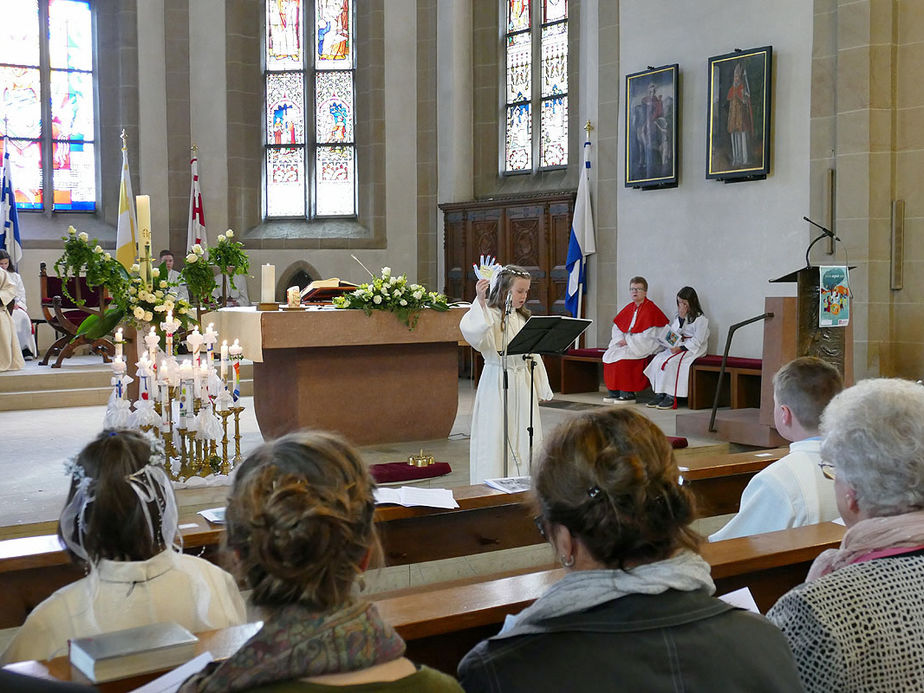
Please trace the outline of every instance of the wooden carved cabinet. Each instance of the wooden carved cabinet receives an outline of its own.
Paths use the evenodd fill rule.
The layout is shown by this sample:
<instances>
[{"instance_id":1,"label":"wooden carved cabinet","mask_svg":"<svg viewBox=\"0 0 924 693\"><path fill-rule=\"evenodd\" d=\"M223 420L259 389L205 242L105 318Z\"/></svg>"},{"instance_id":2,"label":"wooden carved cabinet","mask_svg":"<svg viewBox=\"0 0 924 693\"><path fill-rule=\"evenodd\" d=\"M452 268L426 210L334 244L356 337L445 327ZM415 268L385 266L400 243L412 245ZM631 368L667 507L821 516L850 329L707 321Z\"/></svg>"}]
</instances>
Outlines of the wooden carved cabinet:
<instances>
[{"instance_id":1,"label":"wooden carved cabinet","mask_svg":"<svg viewBox=\"0 0 924 693\"><path fill-rule=\"evenodd\" d=\"M483 255L492 255L502 264L516 264L524 267L532 276L530 291L526 307L535 314L568 314L564 305L568 280L566 264L571 223L576 192L522 195L471 202L441 204L440 208L444 213L446 282L445 293L452 300L474 300L476 280L472 266Z\"/></svg>"}]
</instances>

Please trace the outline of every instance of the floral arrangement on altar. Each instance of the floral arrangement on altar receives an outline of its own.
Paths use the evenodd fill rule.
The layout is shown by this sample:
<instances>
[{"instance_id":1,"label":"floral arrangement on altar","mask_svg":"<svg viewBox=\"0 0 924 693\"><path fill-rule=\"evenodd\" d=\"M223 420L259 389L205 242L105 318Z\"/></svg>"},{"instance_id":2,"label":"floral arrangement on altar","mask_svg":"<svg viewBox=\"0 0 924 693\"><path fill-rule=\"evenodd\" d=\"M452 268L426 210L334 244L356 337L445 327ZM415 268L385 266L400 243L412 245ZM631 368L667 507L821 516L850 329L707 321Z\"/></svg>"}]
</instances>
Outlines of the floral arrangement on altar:
<instances>
[{"instance_id":1,"label":"floral arrangement on altar","mask_svg":"<svg viewBox=\"0 0 924 693\"><path fill-rule=\"evenodd\" d=\"M347 309L363 309L368 316L375 310L391 311L412 330L416 326L421 310L431 309L443 312L449 309L448 299L445 295L430 291L420 284L409 284L406 275L393 276L389 267L383 267L379 278L375 278L372 282L362 284L353 292L333 298L333 304L336 308Z\"/></svg>"},{"instance_id":2,"label":"floral arrangement on altar","mask_svg":"<svg viewBox=\"0 0 924 693\"><path fill-rule=\"evenodd\" d=\"M128 270L100 246L96 239L90 240L87 234L70 226L66 235L63 254L54 264L56 273L62 278L62 291L72 300L79 304L85 302L70 295L67 288L67 279L84 274L89 288L104 287L111 298L110 306L101 317L95 314L88 316L80 326L77 333L95 339L110 333L120 322L140 327L153 322L161 334L160 324L164 314L173 312L182 329L186 329L190 323L194 322L189 303L176 297L170 290L171 285L159 277L159 268L135 264Z\"/></svg>"}]
</instances>

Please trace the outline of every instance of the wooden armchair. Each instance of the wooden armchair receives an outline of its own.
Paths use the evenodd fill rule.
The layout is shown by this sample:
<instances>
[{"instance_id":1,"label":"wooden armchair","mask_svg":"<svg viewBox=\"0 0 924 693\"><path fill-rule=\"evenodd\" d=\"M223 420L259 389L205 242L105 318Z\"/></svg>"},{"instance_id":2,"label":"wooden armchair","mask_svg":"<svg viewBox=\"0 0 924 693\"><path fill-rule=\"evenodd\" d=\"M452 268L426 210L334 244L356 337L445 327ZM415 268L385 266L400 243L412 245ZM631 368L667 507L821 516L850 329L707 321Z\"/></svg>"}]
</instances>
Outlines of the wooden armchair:
<instances>
[{"instance_id":1,"label":"wooden armchair","mask_svg":"<svg viewBox=\"0 0 924 693\"><path fill-rule=\"evenodd\" d=\"M45 319L61 335L47 350L41 363L46 366L52 357L58 356L51 368L59 368L65 358L69 358L79 346L89 345L91 352L102 356L104 363L109 363L114 353L114 346L110 340L104 338L92 340L84 336L75 336L80 325L90 314L102 315L110 301L104 287L89 288L85 276L67 279L67 290L74 299L86 301L82 306L64 294L61 278L47 275L46 263L42 262L40 268L41 305Z\"/></svg>"}]
</instances>

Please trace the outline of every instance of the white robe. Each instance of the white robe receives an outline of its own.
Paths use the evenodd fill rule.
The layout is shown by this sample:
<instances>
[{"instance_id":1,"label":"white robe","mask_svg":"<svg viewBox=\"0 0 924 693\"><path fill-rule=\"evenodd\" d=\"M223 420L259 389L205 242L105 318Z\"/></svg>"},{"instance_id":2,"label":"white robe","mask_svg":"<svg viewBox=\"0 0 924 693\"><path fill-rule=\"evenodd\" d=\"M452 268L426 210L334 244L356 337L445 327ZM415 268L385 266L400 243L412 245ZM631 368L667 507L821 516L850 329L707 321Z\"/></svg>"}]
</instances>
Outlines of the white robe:
<instances>
[{"instance_id":1,"label":"white robe","mask_svg":"<svg viewBox=\"0 0 924 693\"><path fill-rule=\"evenodd\" d=\"M821 459L819 438L812 438L790 443L790 454L767 467L752 478L742 494L739 512L721 529L709 537L709 541L717 541L831 521L839 517L835 496L834 482L825 477L818 465Z\"/></svg>"},{"instance_id":2,"label":"white robe","mask_svg":"<svg viewBox=\"0 0 924 693\"><path fill-rule=\"evenodd\" d=\"M654 393L658 394L665 393L675 397L687 397L690 367L695 360L706 353L709 333L708 319L702 315L692 322L686 321L681 328L679 318L675 316L669 328L682 336L682 344L688 350L673 355L668 347L657 353L644 371L650 382Z\"/></svg>"},{"instance_id":3,"label":"white robe","mask_svg":"<svg viewBox=\"0 0 924 693\"><path fill-rule=\"evenodd\" d=\"M503 376L502 359L498 351L503 347L504 335L501 331L501 311L495 308L483 308L477 298L461 321L460 328L466 341L484 356L485 365L480 377L473 408L470 447L470 477L472 485L482 483L485 479L504 477L503 416ZM510 445L508 449L508 476L529 475L529 424L530 376L528 364L521 355L508 356L508 434ZM542 431L539 412L539 400L550 400L553 396L541 356L531 356L535 360L533 404L533 456L537 456L542 440ZM525 323L525 317L514 311L510 317L509 343ZM515 459L520 461L518 469Z\"/></svg>"},{"instance_id":4,"label":"white robe","mask_svg":"<svg viewBox=\"0 0 924 693\"><path fill-rule=\"evenodd\" d=\"M23 369L24 363L19 340L17 336L13 320L6 307L16 297L16 286L11 278L11 274L0 268L0 371Z\"/></svg>"},{"instance_id":5,"label":"white robe","mask_svg":"<svg viewBox=\"0 0 924 693\"><path fill-rule=\"evenodd\" d=\"M603 363L614 363L624 359L630 359L635 360L644 358L656 352L659 347L658 336L662 328L658 327L651 327L639 333L623 332L614 323L612 330L610 343L602 358ZM637 308L629 327L630 330L634 326L638 310ZM617 345L622 341L626 341L625 345Z\"/></svg>"},{"instance_id":6,"label":"white robe","mask_svg":"<svg viewBox=\"0 0 924 693\"><path fill-rule=\"evenodd\" d=\"M69 639L161 622L176 622L195 633L246 623L246 605L231 575L203 559L167 550L145 561L100 561L95 575L88 576L59 589L33 609L0 658L1 664L32 659L41 660L66 655Z\"/></svg>"},{"instance_id":7,"label":"white robe","mask_svg":"<svg viewBox=\"0 0 924 693\"><path fill-rule=\"evenodd\" d=\"M8 271L8 275L16 288L16 304L12 314L13 321L21 349L28 349L33 356L37 357L38 353L34 337L32 331L32 324L28 312L25 290L21 277L18 273Z\"/></svg>"}]
</instances>

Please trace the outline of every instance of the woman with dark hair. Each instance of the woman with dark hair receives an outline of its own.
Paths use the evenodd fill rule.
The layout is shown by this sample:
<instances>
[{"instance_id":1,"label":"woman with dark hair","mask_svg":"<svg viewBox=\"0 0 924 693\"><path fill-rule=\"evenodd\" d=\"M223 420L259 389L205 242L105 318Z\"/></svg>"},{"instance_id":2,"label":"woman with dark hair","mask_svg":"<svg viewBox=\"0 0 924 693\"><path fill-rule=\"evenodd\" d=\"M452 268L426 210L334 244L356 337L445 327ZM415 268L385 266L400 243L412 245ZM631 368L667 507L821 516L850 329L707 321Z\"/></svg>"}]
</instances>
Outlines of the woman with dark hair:
<instances>
[{"instance_id":1,"label":"woman with dark hair","mask_svg":"<svg viewBox=\"0 0 924 693\"><path fill-rule=\"evenodd\" d=\"M692 287L684 286L676 296L677 314L660 340L664 346L663 350L657 353L644 371L651 384L655 397L647 406L662 409L677 409L677 399L687 397L690 367L695 360L706 353L709 333L708 319L704 315L696 292Z\"/></svg>"},{"instance_id":2,"label":"woman with dark hair","mask_svg":"<svg viewBox=\"0 0 924 693\"><path fill-rule=\"evenodd\" d=\"M258 689L262 692L353 690L441 692L461 690L453 678L425 667L418 668L403 656L405 644L389 625L383 622L373 604L357 596L356 584L369 564L381 554L374 526L374 484L357 452L338 436L317 431L290 434L256 449L237 471L226 514L227 528L224 548L239 578L251 589L250 603L262 611L263 628L226 661L214 663L185 682L180 690L221 693Z\"/></svg>"},{"instance_id":3,"label":"woman with dark hair","mask_svg":"<svg viewBox=\"0 0 924 693\"><path fill-rule=\"evenodd\" d=\"M25 289L21 277L13 263L9 254L6 250L0 249L0 269L6 270L8 276L14 287L15 297L11 314L23 356L28 351L31 357L38 357L38 352L32 330L32 324L28 312Z\"/></svg>"},{"instance_id":4,"label":"woman with dark hair","mask_svg":"<svg viewBox=\"0 0 924 693\"><path fill-rule=\"evenodd\" d=\"M478 644L459 664L459 678L468 691L600 691L617 690L666 691L799 691L798 673L783 635L759 615L741 610L710 596L715 590L708 565L697 553L699 537L688 527L695 515L692 494L682 486L670 443L654 424L635 410L613 407L575 417L558 428L545 443L534 478L537 525L553 547L566 571L563 578L493 637Z\"/></svg>"},{"instance_id":5,"label":"woman with dark hair","mask_svg":"<svg viewBox=\"0 0 924 693\"><path fill-rule=\"evenodd\" d=\"M482 483L485 479L505 476L504 463L504 445L508 450L507 476L527 474L530 441L527 428L533 427L533 446L537 451L543 437L539 413L539 401L551 399L553 395L542 359L532 354L526 359L518 355L508 358L507 441L504 440L503 371L503 352L531 315L525 306L530 286L530 274L522 267L507 265L494 274L491 280L481 279L476 283L476 299L460 323L460 329L467 342L484 356L484 366L479 382L472 414L470 453L470 477L473 484ZM529 372L532 365L534 369L532 380Z\"/></svg>"},{"instance_id":6,"label":"woman with dark hair","mask_svg":"<svg viewBox=\"0 0 924 693\"><path fill-rule=\"evenodd\" d=\"M31 612L2 657L3 663L28 659L48 659L66 654L69 639L162 622L175 622L196 633L246 622L245 604L231 576L208 561L182 553L178 544L178 511L171 483L163 467L163 454L159 442L140 433L124 430L105 430L68 464L71 482L66 504L59 517L58 535L73 561L88 570L88 576L56 591Z\"/></svg>"}]
</instances>

